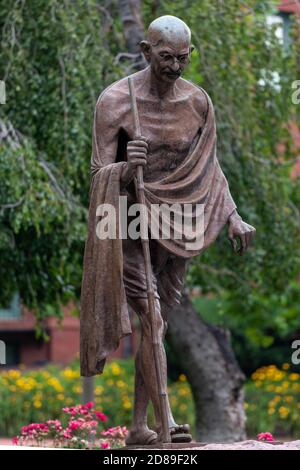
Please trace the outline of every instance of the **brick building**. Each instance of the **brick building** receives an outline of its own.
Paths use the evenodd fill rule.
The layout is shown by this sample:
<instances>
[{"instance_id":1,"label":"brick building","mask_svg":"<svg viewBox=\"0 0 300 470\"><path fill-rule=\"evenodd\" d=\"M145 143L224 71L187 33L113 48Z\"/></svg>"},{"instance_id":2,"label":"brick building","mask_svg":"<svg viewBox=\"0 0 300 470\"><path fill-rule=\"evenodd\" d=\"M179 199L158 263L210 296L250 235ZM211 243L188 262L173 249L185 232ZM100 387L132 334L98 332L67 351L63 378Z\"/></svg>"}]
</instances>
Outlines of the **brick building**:
<instances>
[{"instance_id":1,"label":"brick building","mask_svg":"<svg viewBox=\"0 0 300 470\"><path fill-rule=\"evenodd\" d=\"M48 318L43 323L43 328L49 339L46 341L42 339L37 339L35 331L36 320L32 312L27 309L20 306L16 295L8 309L0 309L0 340L4 341L6 348L6 367L15 366L21 364L30 367L36 367L44 365L49 362L60 364L67 364L79 355L79 319L73 304L63 308L63 319L60 323L54 318ZM137 340L137 334L135 329L132 335L124 338L116 352L110 358L125 358L131 356L134 352Z\"/></svg>"}]
</instances>

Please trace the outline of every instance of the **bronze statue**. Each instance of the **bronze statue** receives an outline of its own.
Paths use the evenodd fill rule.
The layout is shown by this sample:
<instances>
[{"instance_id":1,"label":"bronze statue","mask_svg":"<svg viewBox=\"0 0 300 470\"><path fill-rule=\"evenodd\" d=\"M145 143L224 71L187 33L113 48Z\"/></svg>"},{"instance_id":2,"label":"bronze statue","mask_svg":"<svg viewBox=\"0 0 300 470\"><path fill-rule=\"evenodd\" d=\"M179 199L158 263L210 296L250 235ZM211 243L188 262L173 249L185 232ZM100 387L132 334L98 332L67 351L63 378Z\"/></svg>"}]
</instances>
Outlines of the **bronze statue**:
<instances>
[{"instance_id":1,"label":"bronze statue","mask_svg":"<svg viewBox=\"0 0 300 470\"><path fill-rule=\"evenodd\" d=\"M171 306L179 302L188 264L193 257L203 252L216 238L227 222L230 238L234 251L242 255L255 237L255 229L243 221L238 214L225 177L216 158L216 132L213 106L209 97L203 89L180 77L188 64L192 50L190 29L182 20L168 15L154 20L149 26L147 37L140 45L149 65L143 70L131 75L132 91L126 77L112 84L104 90L97 101L94 123L88 236L85 250L81 305L81 372L84 377L102 373L107 355L116 349L121 338L131 333L128 305L138 314L141 325L141 343L135 359L136 368L133 425L126 440L127 444L149 445L158 442L188 442L192 439L187 424L178 425L173 418L167 395L167 365L163 341L168 323L161 313L161 303ZM172 237L149 238L151 279L147 278L147 262L142 240L121 236L121 223L117 222L116 237L99 238L96 231L99 220L98 207L105 204L113 206L118 222L120 214L119 196L125 197L129 207L136 203L140 186L148 213L154 204L199 204L204 207L203 222L203 244L187 249L187 237ZM147 408L150 399L153 404L156 421L156 430L150 430L147 425ZM158 368L154 367L153 332L151 318L154 322ZM173 235L176 230L174 219L168 221ZM151 285L154 314L152 318L149 285ZM189 216L193 225L196 219L194 208ZM142 179L137 178L137 169L143 167ZM163 430L167 419L169 438Z\"/></svg>"}]
</instances>

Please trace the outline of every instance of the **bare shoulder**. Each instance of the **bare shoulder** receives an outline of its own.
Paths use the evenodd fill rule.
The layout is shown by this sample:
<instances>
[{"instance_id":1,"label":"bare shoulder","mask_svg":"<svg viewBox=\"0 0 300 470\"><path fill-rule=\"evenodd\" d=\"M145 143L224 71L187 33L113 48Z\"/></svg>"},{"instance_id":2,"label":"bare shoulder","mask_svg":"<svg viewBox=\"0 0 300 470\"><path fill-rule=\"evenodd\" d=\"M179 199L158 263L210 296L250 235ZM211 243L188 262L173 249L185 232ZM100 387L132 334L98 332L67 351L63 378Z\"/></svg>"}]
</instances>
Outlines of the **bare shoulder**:
<instances>
[{"instance_id":1,"label":"bare shoulder","mask_svg":"<svg viewBox=\"0 0 300 470\"><path fill-rule=\"evenodd\" d=\"M108 121L116 123L122 121L125 115L130 109L130 101L128 83L128 77L124 77L119 80L114 82L102 91L102 92L98 98L96 105L96 112L101 115L102 118ZM135 81L139 73L139 72L131 75Z\"/></svg>"},{"instance_id":2,"label":"bare shoulder","mask_svg":"<svg viewBox=\"0 0 300 470\"><path fill-rule=\"evenodd\" d=\"M208 109L209 103L211 101L209 96L205 90L199 86L185 79L181 79L180 84L183 92L188 94L193 103L194 106L198 113L202 116L206 114Z\"/></svg>"},{"instance_id":3,"label":"bare shoulder","mask_svg":"<svg viewBox=\"0 0 300 470\"><path fill-rule=\"evenodd\" d=\"M122 79L114 82L102 91L97 100L96 107L96 112L104 118L111 118L114 116L114 121L115 121L122 117L126 109L126 103L128 103L128 92L126 93L126 79Z\"/></svg>"}]
</instances>

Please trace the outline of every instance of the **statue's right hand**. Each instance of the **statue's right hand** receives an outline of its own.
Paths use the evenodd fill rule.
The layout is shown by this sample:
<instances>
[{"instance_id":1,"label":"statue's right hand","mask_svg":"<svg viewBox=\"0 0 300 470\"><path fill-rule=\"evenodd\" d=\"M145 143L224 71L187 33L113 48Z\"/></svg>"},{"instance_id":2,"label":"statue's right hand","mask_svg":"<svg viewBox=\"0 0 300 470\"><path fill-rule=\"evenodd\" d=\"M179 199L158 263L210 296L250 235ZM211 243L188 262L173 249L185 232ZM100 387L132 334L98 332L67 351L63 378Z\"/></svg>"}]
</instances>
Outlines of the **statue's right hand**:
<instances>
[{"instance_id":1,"label":"statue's right hand","mask_svg":"<svg viewBox=\"0 0 300 470\"><path fill-rule=\"evenodd\" d=\"M145 166L147 162L146 158L148 149L148 144L145 138L143 137L142 137L138 140L134 140L127 143L127 160L129 168L133 171L135 171L136 167L139 165Z\"/></svg>"}]
</instances>

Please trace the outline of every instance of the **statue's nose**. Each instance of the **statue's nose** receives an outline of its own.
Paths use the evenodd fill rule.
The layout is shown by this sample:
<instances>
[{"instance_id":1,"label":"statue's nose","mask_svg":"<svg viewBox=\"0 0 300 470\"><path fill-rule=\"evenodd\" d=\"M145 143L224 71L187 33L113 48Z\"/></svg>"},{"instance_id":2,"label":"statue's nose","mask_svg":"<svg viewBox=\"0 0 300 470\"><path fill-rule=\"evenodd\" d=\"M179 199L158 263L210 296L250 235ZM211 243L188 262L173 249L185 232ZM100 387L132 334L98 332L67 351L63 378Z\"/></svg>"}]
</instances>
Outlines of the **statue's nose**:
<instances>
[{"instance_id":1,"label":"statue's nose","mask_svg":"<svg viewBox=\"0 0 300 470\"><path fill-rule=\"evenodd\" d=\"M175 60L172 65L171 68L172 72L176 73L176 71L177 73L180 67L179 64L177 60Z\"/></svg>"}]
</instances>

